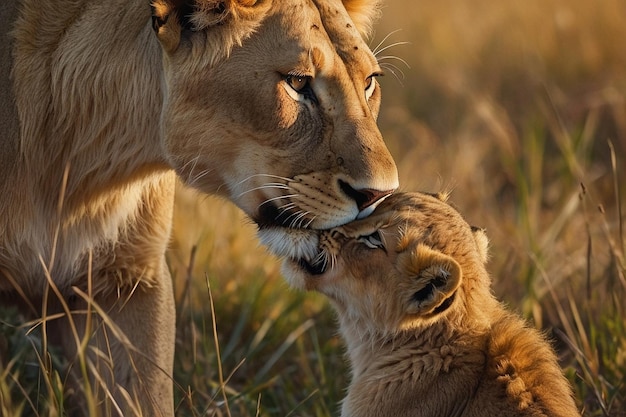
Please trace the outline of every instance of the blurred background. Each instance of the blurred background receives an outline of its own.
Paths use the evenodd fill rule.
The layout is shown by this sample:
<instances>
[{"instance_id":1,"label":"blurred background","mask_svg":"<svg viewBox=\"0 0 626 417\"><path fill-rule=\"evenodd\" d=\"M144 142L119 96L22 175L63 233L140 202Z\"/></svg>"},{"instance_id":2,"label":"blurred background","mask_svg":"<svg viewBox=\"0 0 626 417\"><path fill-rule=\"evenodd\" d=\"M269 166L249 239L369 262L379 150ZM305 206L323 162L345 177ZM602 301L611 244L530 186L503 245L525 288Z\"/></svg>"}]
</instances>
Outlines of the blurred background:
<instances>
[{"instance_id":1,"label":"blurred background","mask_svg":"<svg viewBox=\"0 0 626 417\"><path fill-rule=\"evenodd\" d=\"M402 190L451 191L451 200L471 224L485 228L492 243L489 267L496 296L548 336L573 387L578 407L584 416L626 417L626 234L626 0L419 0L413 1L385 0L382 16L370 43L387 75L378 79L384 91L379 126L398 165ZM177 302L177 334L174 378L177 416L337 416L349 376L332 309L322 296L291 291L281 276L279 262L257 243L255 226L227 201L203 196L181 186L177 195L174 230L168 260L173 275ZM65 365L52 350L40 354L41 337L15 314L0 307L0 350L9 352L10 364L0 364L0 416L64 416L63 370Z\"/></svg>"},{"instance_id":2,"label":"blurred background","mask_svg":"<svg viewBox=\"0 0 626 417\"><path fill-rule=\"evenodd\" d=\"M562 366L575 389L576 401L584 416L626 416L626 290L623 230L626 188L626 6L625 0L533 0L521 1L387 0L371 44L387 75L381 79L384 100L378 124L399 167L402 190L451 191L451 199L471 224L485 227L492 243L489 266L496 296L548 334L557 349ZM338 415L338 403L349 379L331 308L319 295L295 293L281 280L279 262L257 244L254 226L231 204L181 188L177 199L175 232L169 259L175 279L179 310L176 376L179 415L273 415L321 416ZM212 320L209 291L212 295L216 320Z\"/></svg>"}]
</instances>

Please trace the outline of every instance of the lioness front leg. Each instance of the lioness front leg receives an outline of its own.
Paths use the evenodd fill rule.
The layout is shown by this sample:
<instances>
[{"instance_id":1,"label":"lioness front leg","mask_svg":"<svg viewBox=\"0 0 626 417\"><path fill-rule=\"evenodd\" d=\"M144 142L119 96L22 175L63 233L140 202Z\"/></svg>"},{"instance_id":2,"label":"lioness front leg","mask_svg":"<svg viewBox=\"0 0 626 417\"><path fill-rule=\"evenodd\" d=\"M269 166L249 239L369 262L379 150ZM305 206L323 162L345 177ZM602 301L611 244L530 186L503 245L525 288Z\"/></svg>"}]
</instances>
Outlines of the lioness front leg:
<instances>
[{"instance_id":1,"label":"lioness front leg","mask_svg":"<svg viewBox=\"0 0 626 417\"><path fill-rule=\"evenodd\" d=\"M168 374L173 366L175 335L175 310L171 279L164 262L158 277L149 287L139 284L136 288L94 297L92 304L82 298L74 303L72 319L80 339L87 333L91 334L89 343L83 352L79 352L70 322L65 319L59 320L49 328L49 333L59 337L66 352L73 352L75 373L80 372L81 358L87 362L87 371L89 375L89 386L80 381L75 388L82 393L70 397L72 415L91 415L95 408L98 416L121 416L125 417L146 416L173 416L173 388L172 376ZM88 311L92 320L86 320Z\"/></svg>"},{"instance_id":2,"label":"lioness front leg","mask_svg":"<svg viewBox=\"0 0 626 417\"><path fill-rule=\"evenodd\" d=\"M102 307L110 306L109 317L122 333L120 339L109 330L108 339L97 341L97 348L107 353L110 344L113 369L115 399L122 409L124 417L137 415L152 416L173 416L173 377L167 373L173 368L175 337L175 309L171 278L164 263L161 276L156 285L149 288L138 288L126 299L112 295L102 301Z\"/></svg>"}]
</instances>

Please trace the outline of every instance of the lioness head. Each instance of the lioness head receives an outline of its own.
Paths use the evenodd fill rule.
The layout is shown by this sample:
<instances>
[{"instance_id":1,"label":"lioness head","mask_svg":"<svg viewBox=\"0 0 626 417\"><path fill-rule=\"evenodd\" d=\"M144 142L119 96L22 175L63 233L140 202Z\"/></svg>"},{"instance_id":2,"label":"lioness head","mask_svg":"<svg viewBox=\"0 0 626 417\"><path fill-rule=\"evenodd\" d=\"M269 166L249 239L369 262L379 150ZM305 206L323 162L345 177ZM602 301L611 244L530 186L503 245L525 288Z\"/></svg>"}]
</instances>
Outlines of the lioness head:
<instances>
[{"instance_id":1,"label":"lioness head","mask_svg":"<svg viewBox=\"0 0 626 417\"><path fill-rule=\"evenodd\" d=\"M487 255L487 238L481 230L470 227L458 212L445 201L445 196L416 193L399 193L391 196L379 205L372 216L331 230L302 232L297 239L281 243L261 230L260 237L278 255L286 257L282 270L291 285L298 288L322 292L332 300L338 309L378 333L387 333L430 324L456 310L461 311L471 292L479 287L488 291L489 285L484 265Z\"/></svg>"},{"instance_id":2,"label":"lioness head","mask_svg":"<svg viewBox=\"0 0 626 417\"><path fill-rule=\"evenodd\" d=\"M162 118L166 151L171 163L186 183L206 192L227 196L261 226L283 231L285 227L322 229L337 226L370 214L378 202L398 187L397 171L376 124L381 95L376 77L382 74L378 62L362 38L377 10L376 1L350 0L177 0L154 0L153 5L153 26L163 48L166 98Z\"/></svg>"}]
</instances>

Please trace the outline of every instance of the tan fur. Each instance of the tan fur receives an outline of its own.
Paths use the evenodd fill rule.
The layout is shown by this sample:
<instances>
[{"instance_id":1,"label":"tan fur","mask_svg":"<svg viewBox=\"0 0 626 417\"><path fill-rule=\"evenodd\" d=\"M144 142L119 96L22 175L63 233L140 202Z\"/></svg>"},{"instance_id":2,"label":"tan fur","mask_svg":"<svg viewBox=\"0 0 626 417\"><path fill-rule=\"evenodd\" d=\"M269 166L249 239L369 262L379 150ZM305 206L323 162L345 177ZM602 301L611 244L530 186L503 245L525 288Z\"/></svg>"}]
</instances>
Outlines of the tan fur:
<instances>
[{"instance_id":1,"label":"tan fur","mask_svg":"<svg viewBox=\"0 0 626 417\"><path fill-rule=\"evenodd\" d=\"M381 198L397 187L397 171L375 124L381 93L372 78L380 69L363 39L378 11L376 0L346 1L348 13L342 1L276 0L125 0L100 1L92 0L7 0L0 7L0 193L0 302L19 304L31 315L41 315L87 308L84 293L99 306L104 324L94 334L89 351L100 350L105 354L90 356L112 395L95 395L102 403L102 413L119 408L125 417L136 414L130 403L137 402L143 415L173 415L172 377L175 320L171 284L164 255L171 226L175 174L201 191L226 196L261 225L283 234L288 227L329 228L368 214ZM50 322L51 341L61 345L72 360L77 347L67 318ZM87 331L88 322L80 311L72 316L80 333ZM44 300L49 284L59 293ZM308 80L308 90L295 90L293 86Z\"/></svg>"},{"instance_id":2,"label":"tan fur","mask_svg":"<svg viewBox=\"0 0 626 417\"><path fill-rule=\"evenodd\" d=\"M342 417L378 417L507 416L512 417L579 416L572 397L571 389L558 364L556 356L545 337L499 303L491 293L489 277L485 269L488 243L484 232L470 227L456 210L438 195L408 194L393 194L380 205L372 216L312 237L319 244L320 252L317 258L286 260L284 267L287 278L293 286L321 292L330 298L338 313L341 331L352 367L352 379L342 410Z\"/></svg>"}]
</instances>

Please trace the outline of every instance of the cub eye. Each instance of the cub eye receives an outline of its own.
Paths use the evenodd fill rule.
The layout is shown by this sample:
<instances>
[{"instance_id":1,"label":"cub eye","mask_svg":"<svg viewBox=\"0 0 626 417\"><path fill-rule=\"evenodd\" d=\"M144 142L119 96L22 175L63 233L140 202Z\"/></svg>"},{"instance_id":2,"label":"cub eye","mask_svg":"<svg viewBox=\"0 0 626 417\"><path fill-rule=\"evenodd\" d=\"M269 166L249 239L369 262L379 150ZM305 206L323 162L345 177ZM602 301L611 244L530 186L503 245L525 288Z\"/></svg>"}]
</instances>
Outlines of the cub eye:
<instances>
[{"instance_id":1,"label":"cub eye","mask_svg":"<svg viewBox=\"0 0 626 417\"><path fill-rule=\"evenodd\" d=\"M369 100L375 91L376 83L374 78L377 77L385 75L381 72L377 72L372 74L366 79L365 95L367 100Z\"/></svg>"},{"instance_id":2,"label":"cub eye","mask_svg":"<svg viewBox=\"0 0 626 417\"><path fill-rule=\"evenodd\" d=\"M302 99L306 99L314 103L318 103L310 83L312 76L302 75L288 74L284 76L284 81L287 86L286 89L288 93L294 100L298 101L302 101Z\"/></svg>"},{"instance_id":3,"label":"cub eye","mask_svg":"<svg viewBox=\"0 0 626 417\"><path fill-rule=\"evenodd\" d=\"M365 236L361 236L356 239L365 245L369 248L374 249L384 249L384 243L379 231L375 231L375 232L369 235Z\"/></svg>"}]
</instances>

